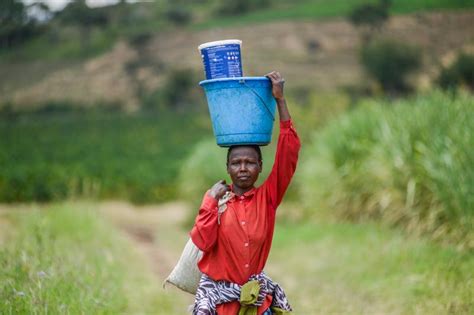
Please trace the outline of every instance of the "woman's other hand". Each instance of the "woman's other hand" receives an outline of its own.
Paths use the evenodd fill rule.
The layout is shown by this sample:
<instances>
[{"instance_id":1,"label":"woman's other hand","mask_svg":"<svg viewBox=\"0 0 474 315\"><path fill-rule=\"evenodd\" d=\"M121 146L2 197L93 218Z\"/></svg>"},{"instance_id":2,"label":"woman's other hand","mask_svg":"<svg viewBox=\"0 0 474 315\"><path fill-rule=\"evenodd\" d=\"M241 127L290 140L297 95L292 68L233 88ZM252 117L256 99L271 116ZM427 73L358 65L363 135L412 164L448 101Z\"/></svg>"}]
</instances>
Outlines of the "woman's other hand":
<instances>
[{"instance_id":1,"label":"woman's other hand","mask_svg":"<svg viewBox=\"0 0 474 315\"><path fill-rule=\"evenodd\" d=\"M281 74L277 71L273 71L265 75L267 77L271 80L272 84L272 93L273 97L277 100L281 100L284 99L284 91L283 93L284 88L284 84L285 80L282 78Z\"/></svg>"}]
</instances>

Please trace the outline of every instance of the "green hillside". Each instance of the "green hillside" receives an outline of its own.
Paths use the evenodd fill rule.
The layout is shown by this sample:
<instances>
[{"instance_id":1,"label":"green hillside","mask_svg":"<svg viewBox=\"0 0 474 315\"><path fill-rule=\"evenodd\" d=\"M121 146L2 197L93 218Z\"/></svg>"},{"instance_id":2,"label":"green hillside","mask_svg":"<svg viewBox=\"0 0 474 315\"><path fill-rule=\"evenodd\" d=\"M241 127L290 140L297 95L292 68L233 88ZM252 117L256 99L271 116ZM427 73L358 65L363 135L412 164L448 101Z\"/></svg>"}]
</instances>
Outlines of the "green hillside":
<instances>
[{"instance_id":1,"label":"green hillside","mask_svg":"<svg viewBox=\"0 0 474 315\"><path fill-rule=\"evenodd\" d=\"M289 3L284 1L276 1L266 9L255 10L255 12L249 12L238 16L234 16L223 18L211 18L196 25L200 28L218 27L233 25L240 25L250 23L259 23L284 20L296 20L300 19L315 20L339 17L345 17L358 5L369 3L376 3L376 0L336 0L332 1L318 0L309 1L307 0L300 0ZM400 1L392 1L391 14L403 14L434 10L449 10L470 9L474 8L474 3L467 0L457 0L453 1L445 0L418 0L416 1L402 0Z\"/></svg>"},{"instance_id":2,"label":"green hillside","mask_svg":"<svg viewBox=\"0 0 474 315\"><path fill-rule=\"evenodd\" d=\"M130 3L121 2L115 5L93 9L88 8L79 1L72 2L62 11L53 14L53 18L33 31L25 32L26 40L15 46L4 48L0 45L0 58L8 60L35 60L82 59L97 55L110 49L117 40L124 39L139 43L146 40L153 34L183 29L192 30L228 27L287 20L317 20L330 18L345 17L356 7L368 3L378 3L374 0L336 0L332 1L318 0L314 1L302 0L293 1L271 0L250 1L246 0L238 0L231 3L208 0L196 1L166 2L162 1ZM436 10L464 10L474 8L472 1L464 0L413 0L391 1L390 13L395 15Z\"/></svg>"}]
</instances>

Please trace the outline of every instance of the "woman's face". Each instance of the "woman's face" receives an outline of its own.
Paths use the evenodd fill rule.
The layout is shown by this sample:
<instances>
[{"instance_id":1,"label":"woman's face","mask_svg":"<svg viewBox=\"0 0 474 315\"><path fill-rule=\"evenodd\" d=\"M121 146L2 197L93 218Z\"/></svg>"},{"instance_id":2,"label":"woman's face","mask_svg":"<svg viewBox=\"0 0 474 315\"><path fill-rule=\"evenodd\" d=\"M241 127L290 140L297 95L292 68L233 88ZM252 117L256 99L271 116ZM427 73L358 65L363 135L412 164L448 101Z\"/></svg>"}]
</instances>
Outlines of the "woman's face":
<instances>
[{"instance_id":1,"label":"woman's face","mask_svg":"<svg viewBox=\"0 0 474 315\"><path fill-rule=\"evenodd\" d=\"M246 191L247 190L251 189L258 178L259 174L262 170L262 162L259 158L257 151L251 147L237 147L232 150L229 156L229 159L227 163L227 171L231 178L234 185Z\"/></svg>"}]
</instances>

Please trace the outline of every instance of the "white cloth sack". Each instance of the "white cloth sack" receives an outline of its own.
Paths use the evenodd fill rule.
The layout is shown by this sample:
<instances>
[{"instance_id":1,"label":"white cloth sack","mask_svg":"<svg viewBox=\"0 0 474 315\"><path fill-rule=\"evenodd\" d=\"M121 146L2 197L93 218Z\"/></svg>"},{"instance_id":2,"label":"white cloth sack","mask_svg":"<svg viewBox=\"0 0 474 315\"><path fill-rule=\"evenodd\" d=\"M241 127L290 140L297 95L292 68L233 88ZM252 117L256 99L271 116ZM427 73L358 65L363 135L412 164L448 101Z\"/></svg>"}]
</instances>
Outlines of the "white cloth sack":
<instances>
[{"instance_id":1,"label":"white cloth sack","mask_svg":"<svg viewBox=\"0 0 474 315\"><path fill-rule=\"evenodd\" d=\"M201 250L189 239L186 244L178 262L170 274L163 283L163 287L165 288L166 284L169 283L184 291L195 295L202 274L197 265L203 254ZM234 194L228 191L218 202L218 224L220 224L220 216L227 208L226 202L234 196Z\"/></svg>"},{"instance_id":2,"label":"white cloth sack","mask_svg":"<svg viewBox=\"0 0 474 315\"><path fill-rule=\"evenodd\" d=\"M178 262L170 274L163 283L163 288L168 283L170 283L182 290L189 293L195 295L202 274L197 265L202 256L202 251L189 239L186 244L180 258Z\"/></svg>"}]
</instances>

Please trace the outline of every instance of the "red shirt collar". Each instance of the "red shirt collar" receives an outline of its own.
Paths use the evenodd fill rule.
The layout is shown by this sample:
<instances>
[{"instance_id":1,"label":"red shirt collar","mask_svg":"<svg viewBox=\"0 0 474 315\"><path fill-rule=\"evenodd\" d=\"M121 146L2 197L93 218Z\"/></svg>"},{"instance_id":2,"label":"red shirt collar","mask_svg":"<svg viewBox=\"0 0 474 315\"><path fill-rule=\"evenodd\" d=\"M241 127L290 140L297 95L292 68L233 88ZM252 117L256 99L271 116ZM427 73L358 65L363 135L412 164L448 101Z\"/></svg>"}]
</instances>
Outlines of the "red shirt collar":
<instances>
[{"instance_id":1,"label":"red shirt collar","mask_svg":"<svg viewBox=\"0 0 474 315\"><path fill-rule=\"evenodd\" d=\"M256 188L254 187L252 188L248 191L243 194L244 197L248 197L254 195L256 190ZM231 190L231 191L235 194L233 195L238 197L234 192L234 186L232 183L230 186Z\"/></svg>"}]
</instances>

